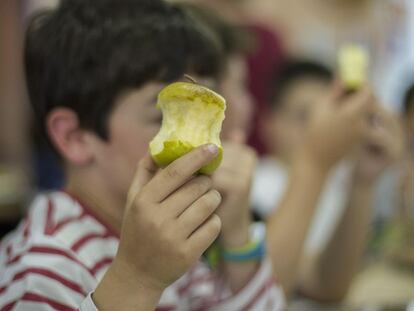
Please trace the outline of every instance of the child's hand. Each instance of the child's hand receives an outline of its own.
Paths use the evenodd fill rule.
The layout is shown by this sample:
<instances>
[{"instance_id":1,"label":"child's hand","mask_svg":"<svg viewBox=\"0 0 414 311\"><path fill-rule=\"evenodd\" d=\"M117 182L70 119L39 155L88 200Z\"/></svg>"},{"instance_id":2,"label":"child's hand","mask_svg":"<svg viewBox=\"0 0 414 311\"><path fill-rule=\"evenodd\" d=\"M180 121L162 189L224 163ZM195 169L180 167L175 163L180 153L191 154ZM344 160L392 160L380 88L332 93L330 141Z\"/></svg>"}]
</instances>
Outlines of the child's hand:
<instances>
[{"instance_id":1,"label":"child's hand","mask_svg":"<svg viewBox=\"0 0 414 311\"><path fill-rule=\"evenodd\" d=\"M367 183L371 185L388 166L402 158L404 150L404 133L398 118L390 112L379 106L373 118L372 126L368 129L366 137L364 142L358 151L356 160L355 175L356 182Z\"/></svg>"},{"instance_id":2,"label":"child's hand","mask_svg":"<svg viewBox=\"0 0 414 311\"><path fill-rule=\"evenodd\" d=\"M143 287L154 288L162 290L184 274L190 267L196 264L202 254L213 242L220 232L221 224L219 217L214 213L221 201L221 196L217 191L212 189L212 182L209 176L193 176L195 172L215 158L217 154L217 148L211 144L200 147L178 159L164 169L155 173L156 167L149 156L140 162L136 176L130 190L122 228L120 246L112 269L123 270L122 274L134 278L141 283Z\"/></svg>"},{"instance_id":3,"label":"child's hand","mask_svg":"<svg viewBox=\"0 0 414 311\"><path fill-rule=\"evenodd\" d=\"M356 93L350 95L346 95L346 91L341 85L336 85L331 93L323 100L318 104L312 116L308 127L304 145L298 152L298 156L303 157L310 161L313 166L327 171L353 148L362 141L364 135L368 128L368 117L375 107L375 99L371 91L366 88Z\"/></svg>"},{"instance_id":4,"label":"child's hand","mask_svg":"<svg viewBox=\"0 0 414 311\"><path fill-rule=\"evenodd\" d=\"M223 200L217 212L222 222L222 232L220 238L222 245L228 247L237 247L246 244L249 239L249 229L251 221L249 206L249 198L252 180L256 165L256 154L251 148L243 144L235 142L227 142L223 144L223 159L221 165L213 175L214 187L218 189L223 196Z\"/></svg>"}]
</instances>

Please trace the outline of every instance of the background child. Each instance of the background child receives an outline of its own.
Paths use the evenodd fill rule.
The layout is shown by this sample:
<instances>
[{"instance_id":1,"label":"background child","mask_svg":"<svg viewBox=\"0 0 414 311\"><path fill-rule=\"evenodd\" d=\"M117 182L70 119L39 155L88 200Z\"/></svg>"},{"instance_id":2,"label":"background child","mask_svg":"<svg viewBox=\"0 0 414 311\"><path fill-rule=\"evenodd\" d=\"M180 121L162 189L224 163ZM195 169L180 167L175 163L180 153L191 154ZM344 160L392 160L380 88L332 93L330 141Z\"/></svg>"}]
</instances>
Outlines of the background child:
<instances>
[{"instance_id":1,"label":"background child","mask_svg":"<svg viewBox=\"0 0 414 311\"><path fill-rule=\"evenodd\" d=\"M309 125L317 112L330 109L323 104L323 99L329 91L333 76L330 70L322 65L307 61L294 61L286 64L272 86L271 108L264 123L264 133L271 152L259 165L253 192L253 205L258 213L268 220L269 248L275 254L285 253L284 262L279 262L280 257L274 260L274 266L285 289L298 289L307 296L326 301L342 300L358 267L366 239L375 182L382 171L398 155L401 148L394 125L397 121L385 111L376 105L374 97L365 100L372 102L372 111L361 112L360 117L364 119L365 125L360 138L349 144L343 155L350 157L349 163L337 168L326 181L326 186L321 183L322 195L315 197L315 205L305 198L301 200L297 192L297 219L289 218L292 222L289 236L287 227L289 222L285 220L285 233L288 237L283 241L279 232L283 218L292 211L285 210L287 185L292 182L293 174L298 174L292 166L301 151L302 146L309 144ZM367 120L373 112L384 122L380 125L368 126ZM314 143L316 148L322 148L333 143L321 139ZM289 262L286 248L294 249L295 244L298 248L297 253L291 252L292 256ZM345 125L351 133L358 124L351 121ZM306 236L306 246L302 255L302 244ZM332 128L332 135L337 136L336 131ZM278 271L278 267L283 267L283 271ZM341 95L344 101L348 96ZM300 263L295 266L295 259ZM302 272L296 274L297 269Z\"/></svg>"},{"instance_id":2,"label":"background child","mask_svg":"<svg viewBox=\"0 0 414 311\"><path fill-rule=\"evenodd\" d=\"M405 310L408 303L413 298L414 276L409 272L414 265L414 259L413 255L414 245L413 235L414 229L412 213L414 204L412 193L414 188L412 152L411 144L412 140L412 105L413 87L408 87L401 93L402 113L401 120L402 126L400 130L404 129L404 152L401 158L389 168L379 181L375 195L375 216L372 228L373 233L369 244L367 256L364 267L358 275L352 286L347 299L348 304L355 308L362 308L372 304L392 306L395 310Z\"/></svg>"}]
</instances>

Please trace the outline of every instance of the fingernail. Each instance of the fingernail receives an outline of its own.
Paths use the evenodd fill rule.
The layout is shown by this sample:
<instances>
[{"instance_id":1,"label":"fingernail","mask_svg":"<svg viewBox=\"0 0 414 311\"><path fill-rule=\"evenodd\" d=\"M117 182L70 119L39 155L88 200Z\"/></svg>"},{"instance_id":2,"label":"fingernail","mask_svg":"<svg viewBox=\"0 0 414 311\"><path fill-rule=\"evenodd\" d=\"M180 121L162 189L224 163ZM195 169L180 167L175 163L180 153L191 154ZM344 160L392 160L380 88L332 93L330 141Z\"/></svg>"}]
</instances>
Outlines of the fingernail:
<instances>
[{"instance_id":1,"label":"fingernail","mask_svg":"<svg viewBox=\"0 0 414 311\"><path fill-rule=\"evenodd\" d=\"M212 154L215 155L218 153L218 147L214 144L210 144L206 145L206 149Z\"/></svg>"}]
</instances>

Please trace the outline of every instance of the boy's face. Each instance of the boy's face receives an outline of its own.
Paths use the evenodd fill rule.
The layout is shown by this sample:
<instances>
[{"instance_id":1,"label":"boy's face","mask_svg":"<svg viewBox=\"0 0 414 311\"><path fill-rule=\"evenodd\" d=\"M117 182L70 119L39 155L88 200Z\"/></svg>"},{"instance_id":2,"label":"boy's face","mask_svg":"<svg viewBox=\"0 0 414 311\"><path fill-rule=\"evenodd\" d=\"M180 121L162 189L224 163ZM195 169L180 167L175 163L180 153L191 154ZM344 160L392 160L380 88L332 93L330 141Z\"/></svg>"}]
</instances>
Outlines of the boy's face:
<instances>
[{"instance_id":1,"label":"boy's face","mask_svg":"<svg viewBox=\"0 0 414 311\"><path fill-rule=\"evenodd\" d=\"M107 141L102 140L96 137L93 144L96 167L100 174L109 184L109 188L114 190L114 195L122 196L126 196L134 175L138 162L148 151L149 142L157 133L161 125L162 117L161 111L156 108L157 95L163 86L161 83L150 83L137 90L133 90L126 93L118 99L108 121L108 129L109 137Z\"/></svg>"},{"instance_id":2,"label":"boy's face","mask_svg":"<svg viewBox=\"0 0 414 311\"><path fill-rule=\"evenodd\" d=\"M318 102L329 89L329 83L320 79L309 77L305 77L295 81L290 85L281 99L282 103L278 103L278 109L271 114L266 122L266 141L272 153L289 161L297 147L302 143L308 122L313 109Z\"/></svg>"}]
</instances>

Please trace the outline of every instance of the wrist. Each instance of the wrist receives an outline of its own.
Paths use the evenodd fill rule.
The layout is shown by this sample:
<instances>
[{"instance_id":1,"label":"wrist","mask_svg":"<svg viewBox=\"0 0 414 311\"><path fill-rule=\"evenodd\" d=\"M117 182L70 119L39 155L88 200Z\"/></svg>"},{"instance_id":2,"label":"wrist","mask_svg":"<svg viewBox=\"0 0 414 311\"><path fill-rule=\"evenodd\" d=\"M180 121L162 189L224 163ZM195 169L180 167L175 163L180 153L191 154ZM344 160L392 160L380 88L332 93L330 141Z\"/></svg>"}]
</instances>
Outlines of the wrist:
<instances>
[{"instance_id":1,"label":"wrist","mask_svg":"<svg viewBox=\"0 0 414 311\"><path fill-rule=\"evenodd\" d=\"M250 226L248 234L246 239L243 244L228 246L226 247L222 245L219 246L221 257L225 262L241 263L256 262L262 260L266 253L266 241L265 243L266 229L263 223L255 223Z\"/></svg>"},{"instance_id":2,"label":"wrist","mask_svg":"<svg viewBox=\"0 0 414 311\"><path fill-rule=\"evenodd\" d=\"M116 310L123 311L136 309L145 310L154 310L158 304L160 298L164 288L151 284L147 284L141 277L141 276L131 272L122 265L114 261L113 263L96 289L92 297L93 300L98 309L103 311L110 310Z\"/></svg>"},{"instance_id":3,"label":"wrist","mask_svg":"<svg viewBox=\"0 0 414 311\"><path fill-rule=\"evenodd\" d=\"M240 222L239 225L229 229L223 228L220 236L219 243L222 248L229 248L240 247L246 244L250 241L250 221L246 221L244 222Z\"/></svg>"},{"instance_id":4,"label":"wrist","mask_svg":"<svg viewBox=\"0 0 414 311\"><path fill-rule=\"evenodd\" d=\"M234 248L222 249L221 252L221 257L224 262L231 263L244 263L259 262L265 257L266 253L266 247L265 240L255 241L253 240L243 246Z\"/></svg>"},{"instance_id":5,"label":"wrist","mask_svg":"<svg viewBox=\"0 0 414 311\"><path fill-rule=\"evenodd\" d=\"M299 172L305 177L309 177L315 180L316 179L324 180L329 173L331 169L331 165L324 163L316 156L309 152L305 150L300 150L294 158L293 163L293 173Z\"/></svg>"}]
</instances>

